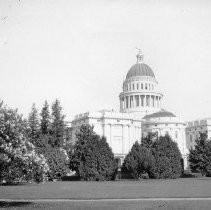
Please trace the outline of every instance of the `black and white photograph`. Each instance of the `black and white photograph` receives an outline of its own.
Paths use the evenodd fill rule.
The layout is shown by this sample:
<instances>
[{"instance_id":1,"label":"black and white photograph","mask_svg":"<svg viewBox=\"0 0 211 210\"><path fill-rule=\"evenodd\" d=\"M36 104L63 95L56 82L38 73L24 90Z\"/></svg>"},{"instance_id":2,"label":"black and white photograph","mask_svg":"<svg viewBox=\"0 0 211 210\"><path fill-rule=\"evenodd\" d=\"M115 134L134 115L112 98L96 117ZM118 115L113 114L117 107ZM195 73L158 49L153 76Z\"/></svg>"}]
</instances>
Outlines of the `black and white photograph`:
<instances>
[{"instance_id":1,"label":"black and white photograph","mask_svg":"<svg viewBox=\"0 0 211 210\"><path fill-rule=\"evenodd\" d=\"M24 209L119 210L125 209L156 210L181 209L188 210L211 209L211 1L206 0L53 0L0 0L0 209Z\"/></svg>"}]
</instances>

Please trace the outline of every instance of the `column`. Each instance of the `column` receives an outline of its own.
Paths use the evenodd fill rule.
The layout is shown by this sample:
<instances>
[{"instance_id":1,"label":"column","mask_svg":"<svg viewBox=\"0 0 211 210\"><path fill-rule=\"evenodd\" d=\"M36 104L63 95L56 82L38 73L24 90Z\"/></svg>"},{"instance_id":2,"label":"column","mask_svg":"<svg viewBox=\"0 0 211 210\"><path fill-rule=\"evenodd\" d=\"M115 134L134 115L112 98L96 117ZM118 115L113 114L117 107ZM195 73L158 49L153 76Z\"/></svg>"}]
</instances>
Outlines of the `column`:
<instances>
[{"instance_id":1,"label":"column","mask_svg":"<svg viewBox=\"0 0 211 210\"><path fill-rule=\"evenodd\" d=\"M146 95L144 95L144 107L146 107Z\"/></svg>"},{"instance_id":2,"label":"column","mask_svg":"<svg viewBox=\"0 0 211 210\"><path fill-rule=\"evenodd\" d=\"M132 94L132 106L130 107L134 108L135 107L134 104L135 104L134 101L134 96Z\"/></svg>"},{"instance_id":3,"label":"column","mask_svg":"<svg viewBox=\"0 0 211 210\"><path fill-rule=\"evenodd\" d=\"M122 111L123 107L123 102L121 97L120 99L120 113Z\"/></svg>"},{"instance_id":4,"label":"column","mask_svg":"<svg viewBox=\"0 0 211 210\"><path fill-rule=\"evenodd\" d=\"M154 96L152 96L152 107L154 107Z\"/></svg>"},{"instance_id":5,"label":"column","mask_svg":"<svg viewBox=\"0 0 211 210\"><path fill-rule=\"evenodd\" d=\"M110 146L112 149L112 124L110 124Z\"/></svg>"},{"instance_id":6,"label":"column","mask_svg":"<svg viewBox=\"0 0 211 210\"><path fill-rule=\"evenodd\" d=\"M148 105L150 108L151 104L151 95L148 95Z\"/></svg>"},{"instance_id":7,"label":"column","mask_svg":"<svg viewBox=\"0 0 211 210\"><path fill-rule=\"evenodd\" d=\"M125 105L126 99L127 98L123 97L123 111L125 109Z\"/></svg>"},{"instance_id":8,"label":"column","mask_svg":"<svg viewBox=\"0 0 211 210\"><path fill-rule=\"evenodd\" d=\"M144 105L144 100L143 95L140 95L141 101L141 107L145 106Z\"/></svg>"}]
</instances>

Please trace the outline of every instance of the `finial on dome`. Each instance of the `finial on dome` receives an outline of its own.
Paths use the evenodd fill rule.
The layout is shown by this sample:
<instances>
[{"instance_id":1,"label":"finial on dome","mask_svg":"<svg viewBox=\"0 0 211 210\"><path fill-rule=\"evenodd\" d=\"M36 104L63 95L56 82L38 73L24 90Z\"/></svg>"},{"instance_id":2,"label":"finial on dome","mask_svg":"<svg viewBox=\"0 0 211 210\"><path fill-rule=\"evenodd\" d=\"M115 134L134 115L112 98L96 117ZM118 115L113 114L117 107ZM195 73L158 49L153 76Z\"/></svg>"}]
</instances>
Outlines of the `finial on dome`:
<instances>
[{"instance_id":1,"label":"finial on dome","mask_svg":"<svg viewBox=\"0 0 211 210\"><path fill-rule=\"evenodd\" d=\"M136 54L137 59L137 63L142 63L143 61L143 54L141 53L141 49L137 47L136 48L136 49L138 52L137 56Z\"/></svg>"}]
</instances>

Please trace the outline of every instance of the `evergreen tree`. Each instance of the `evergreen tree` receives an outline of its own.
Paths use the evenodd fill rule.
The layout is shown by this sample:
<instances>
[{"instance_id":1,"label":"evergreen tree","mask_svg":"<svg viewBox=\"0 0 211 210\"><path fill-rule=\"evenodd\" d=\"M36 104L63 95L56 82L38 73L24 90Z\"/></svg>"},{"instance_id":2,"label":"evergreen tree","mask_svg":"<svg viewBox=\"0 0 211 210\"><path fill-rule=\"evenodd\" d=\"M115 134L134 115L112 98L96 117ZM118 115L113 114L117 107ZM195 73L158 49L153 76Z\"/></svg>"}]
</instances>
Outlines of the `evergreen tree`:
<instances>
[{"instance_id":1,"label":"evergreen tree","mask_svg":"<svg viewBox=\"0 0 211 210\"><path fill-rule=\"evenodd\" d=\"M192 171L198 171L202 173L202 175L210 175L211 173L211 141L209 141L207 137L207 133L201 133L198 139L196 139L196 143L195 148L190 150L189 157L190 167Z\"/></svg>"},{"instance_id":2,"label":"evergreen tree","mask_svg":"<svg viewBox=\"0 0 211 210\"><path fill-rule=\"evenodd\" d=\"M164 135L166 136L160 136L158 140L153 143L152 150L155 161L155 165L154 174L155 178L179 178L182 174L183 169L182 166L181 161L182 157L180 151L176 142L172 141L171 137L168 135Z\"/></svg>"},{"instance_id":3,"label":"evergreen tree","mask_svg":"<svg viewBox=\"0 0 211 210\"><path fill-rule=\"evenodd\" d=\"M126 171L130 172L132 176L136 179L142 178L142 177L146 172L150 178L153 178L154 176L153 172L154 168L154 165L155 161L151 151L150 148L145 147L137 142L135 142L135 143L132 147L130 152L129 153L125 158L123 166L123 170L126 169Z\"/></svg>"},{"instance_id":4,"label":"evergreen tree","mask_svg":"<svg viewBox=\"0 0 211 210\"><path fill-rule=\"evenodd\" d=\"M153 144L158 138L158 137L157 133L155 133L149 132L147 135L147 136L142 137L141 141L141 145L147 148L151 149Z\"/></svg>"},{"instance_id":5,"label":"evergreen tree","mask_svg":"<svg viewBox=\"0 0 211 210\"><path fill-rule=\"evenodd\" d=\"M54 103L52 104L52 108L51 119L52 117L51 132L52 136L53 136L51 144L52 146L61 147L63 145L64 141L65 128L64 119L64 115L62 113L62 108L58 99L56 99Z\"/></svg>"},{"instance_id":6,"label":"evergreen tree","mask_svg":"<svg viewBox=\"0 0 211 210\"><path fill-rule=\"evenodd\" d=\"M29 132L29 136L31 139L32 143L35 143L36 145L36 141L39 136L39 127L40 127L39 123L38 112L36 108L35 103L33 103L31 111L29 114L28 120Z\"/></svg>"},{"instance_id":7,"label":"evergreen tree","mask_svg":"<svg viewBox=\"0 0 211 210\"><path fill-rule=\"evenodd\" d=\"M114 177L117 167L114 157L114 155L105 138L98 135L93 131L93 127L86 125L82 125L79 132L76 134L77 140L74 146L73 152L70 156L70 169L75 170L78 175L84 180L110 180Z\"/></svg>"},{"instance_id":8,"label":"evergreen tree","mask_svg":"<svg viewBox=\"0 0 211 210\"><path fill-rule=\"evenodd\" d=\"M49 106L47 101L45 101L44 105L40 114L41 118L40 129L41 129L41 133L44 135L48 134L49 133L50 125L50 119Z\"/></svg>"}]
</instances>

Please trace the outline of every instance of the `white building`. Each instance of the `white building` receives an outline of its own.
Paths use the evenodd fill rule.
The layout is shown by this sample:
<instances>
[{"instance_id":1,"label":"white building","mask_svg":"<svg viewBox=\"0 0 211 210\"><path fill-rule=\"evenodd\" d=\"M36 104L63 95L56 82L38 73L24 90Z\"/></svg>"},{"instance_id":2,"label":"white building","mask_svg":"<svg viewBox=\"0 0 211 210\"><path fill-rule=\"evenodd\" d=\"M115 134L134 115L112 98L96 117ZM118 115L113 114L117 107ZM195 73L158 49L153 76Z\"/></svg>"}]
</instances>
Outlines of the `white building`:
<instances>
[{"instance_id":1,"label":"white building","mask_svg":"<svg viewBox=\"0 0 211 210\"><path fill-rule=\"evenodd\" d=\"M195 140L199 137L200 133L207 133L209 140L211 137L211 118L204 118L206 119L201 119L193 121L194 122L189 122L187 123L186 132L186 141L188 150L193 149L195 146Z\"/></svg>"},{"instance_id":2,"label":"white building","mask_svg":"<svg viewBox=\"0 0 211 210\"><path fill-rule=\"evenodd\" d=\"M156 132L160 135L164 135L167 133L171 136L173 140L177 142L180 150L183 156L185 169L187 166L187 153L185 137L185 123L173 114L162 109L161 107L163 95L158 89L158 83L152 70L149 66L143 63L143 55L139 52L137 56L137 62L129 70L123 83L123 91L119 94L120 104L120 112L116 112L103 110L96 112L90 112L77 115L72 122L72 138L75 139L75 134L76 132L82 124L89 124L94 126L94 130L97 134L105 136L108 142L120 164L122 163L124 158L130 150L135 141L141 141L142 132L144 135L148 132Z\"/></svg>"}]
</instances>

